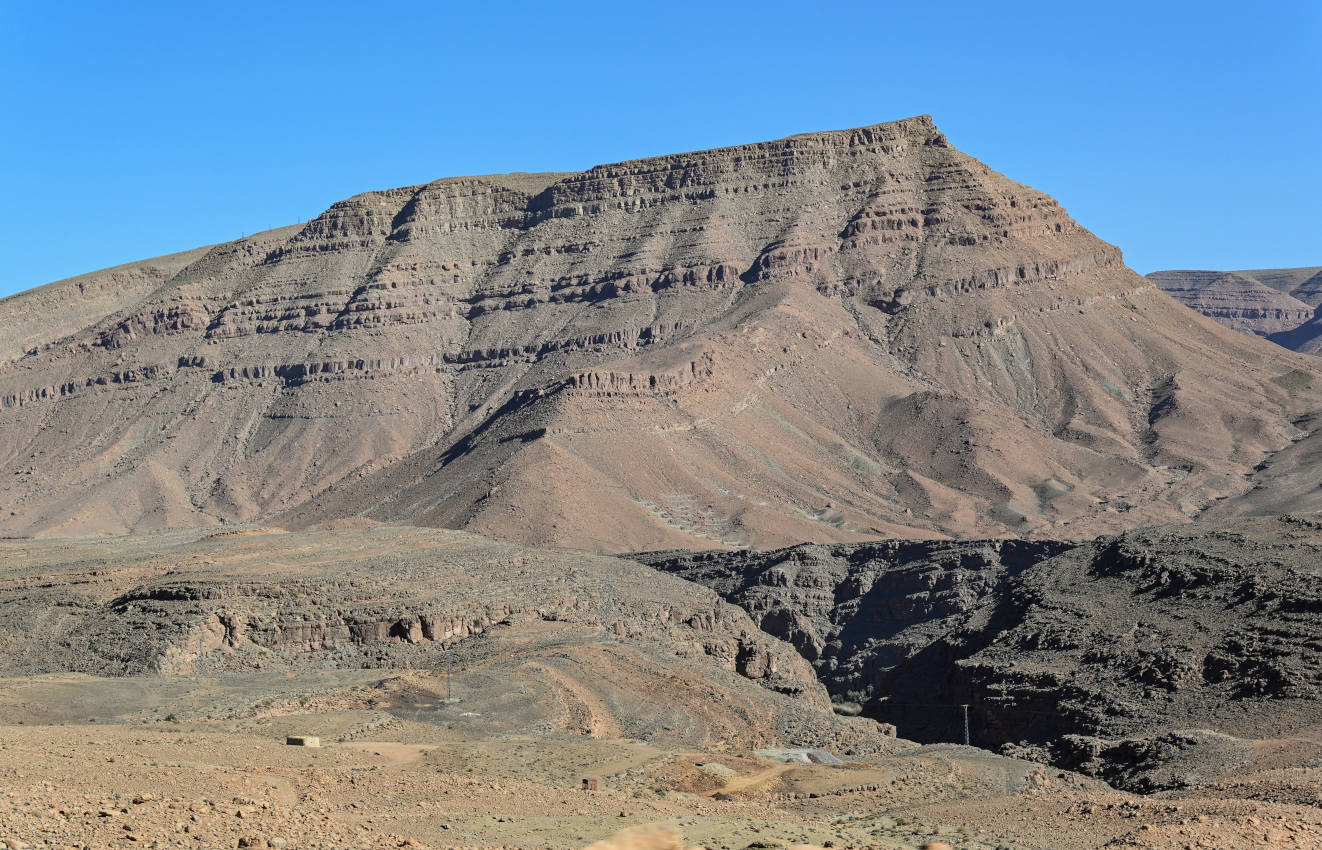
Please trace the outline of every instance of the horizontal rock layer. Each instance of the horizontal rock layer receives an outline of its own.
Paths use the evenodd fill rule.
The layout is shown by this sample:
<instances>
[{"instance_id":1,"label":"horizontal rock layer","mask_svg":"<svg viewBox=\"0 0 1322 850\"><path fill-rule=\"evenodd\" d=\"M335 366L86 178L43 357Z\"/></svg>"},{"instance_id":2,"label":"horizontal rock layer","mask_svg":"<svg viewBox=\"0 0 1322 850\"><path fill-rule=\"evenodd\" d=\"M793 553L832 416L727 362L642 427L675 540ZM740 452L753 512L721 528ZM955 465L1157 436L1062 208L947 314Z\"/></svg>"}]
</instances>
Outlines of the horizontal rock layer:
<instances>
[{"instance_id":1,"label":"horizontal rock layer","mask_svg":"<svg viewBox=\"0 0 1322 850\"><path fill-rule=\"evenodd\" d=\"M1234 330L1267 337L1287 348L1314 353L1322 347L1322 333L1312 328L1316 309L1322 302L1322 267L1229 272L1188 270L1157 271L1147 275L1166 293L1200 313Z\"/></svg>"},{"instance_id":2,"label":"horizontal rock layer","mask_svg":"<svg viewBox=\"0 0 1322 850\"><path fill-rule=\"evenodd\" d=\"M5 568L0 577L0 646L4 647L3 676L65 671L121 675L291 668L295 666L402 666L410 647L456 643L517 617L574 624L582 630L662 646L667 653L713 660L717 666L824 707L826 698L810 667L789 648L760 632L741 611L705 588L657 575L640 565L601 557L556 555L490 542L465 534L414 529L292 533L259 530L240 533L173 532L141 537L44 542L0 542Z\"/></svg>"}]
</instances>

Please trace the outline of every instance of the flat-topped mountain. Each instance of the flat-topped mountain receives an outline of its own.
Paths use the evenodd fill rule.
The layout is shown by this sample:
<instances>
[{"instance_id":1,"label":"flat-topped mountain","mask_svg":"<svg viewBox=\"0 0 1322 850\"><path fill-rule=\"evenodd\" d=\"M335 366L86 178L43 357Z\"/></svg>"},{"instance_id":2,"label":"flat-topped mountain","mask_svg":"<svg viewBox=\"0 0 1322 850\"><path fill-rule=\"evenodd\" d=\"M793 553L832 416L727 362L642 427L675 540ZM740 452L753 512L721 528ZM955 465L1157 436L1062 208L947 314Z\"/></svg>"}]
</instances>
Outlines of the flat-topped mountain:
<instances>
[{"instance_id":1,"label":"flat-topped mountain","mask_svg":"<svg viewBox=\"0 0 1322 850\"><path fill-rule=\"evenodd\" d=\"M0 469L0 532L21 535L73 534L258 521L296 527L346 517L464 529L507 540L615 551L853 540L886 536L1088 534L1195 516L1214 503L1231 512L1265 458L1304 435L1295 423L1322 406L1317 363L1184 310L1043 194L1013 182L952 147L926 116L863 128L600 166L581 173L456 178L349 198L306 224L64 282L0 300Z\"/></svg>"},{"instance_id":2,"label":"flat-topped mountain","mask_svg":"<svg viewBox=\"0 0 1322 850\"><path fill-rule=\"evenodd\" d=\"M1287 348L1314 353L1322 349L1322 326L1318 326L1314 318L1316 309L1322 302L1322 266L1302 268L1237 271L1175 270L1153 272L1148 275L1165 292L1190 307L1232 329L1267 337Z\"/></svg>"}]
</instances>

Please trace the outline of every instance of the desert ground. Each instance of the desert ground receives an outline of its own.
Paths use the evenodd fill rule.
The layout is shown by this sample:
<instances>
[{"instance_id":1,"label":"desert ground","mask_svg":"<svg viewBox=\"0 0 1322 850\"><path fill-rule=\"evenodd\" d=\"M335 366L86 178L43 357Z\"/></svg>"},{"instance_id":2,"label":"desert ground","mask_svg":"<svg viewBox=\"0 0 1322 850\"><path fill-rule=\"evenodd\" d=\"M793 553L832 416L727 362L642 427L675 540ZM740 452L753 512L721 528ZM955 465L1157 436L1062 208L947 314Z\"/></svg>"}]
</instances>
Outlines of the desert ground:
<instances>
[{"instance_id":1,"label":"desert ground","mask_svg":"<svg viewBox=\"0 0 1322 850\"><path fill-rule=\"evenodd\" d=\"M58 675L0 681L0 834L10 847L579 848L628 830L676 832L687 846L736 850L795 846L917 848L937 840L956 848L1322 848L1322 770L1274 768L1272 748L1264 747L1254 768L1191 791L1142 796L1115 791L1096 780L964 746L896 744L892 750L836 765L784 763L738 745L692 747L665 728L644 737L623 737L612 712L595 705L595 733L581 730L583 704L567 695L529 700L519 679L490 675L488 664L474 664L452 674L448 704L446 674L438 671L244 674L116 678ZM1322 754L1322 729L1291 744ZM320 748L285 745L288 735L317 735ZM600 780L596 791L580 790L587 776Z\"/></svg>"}]
</instances>

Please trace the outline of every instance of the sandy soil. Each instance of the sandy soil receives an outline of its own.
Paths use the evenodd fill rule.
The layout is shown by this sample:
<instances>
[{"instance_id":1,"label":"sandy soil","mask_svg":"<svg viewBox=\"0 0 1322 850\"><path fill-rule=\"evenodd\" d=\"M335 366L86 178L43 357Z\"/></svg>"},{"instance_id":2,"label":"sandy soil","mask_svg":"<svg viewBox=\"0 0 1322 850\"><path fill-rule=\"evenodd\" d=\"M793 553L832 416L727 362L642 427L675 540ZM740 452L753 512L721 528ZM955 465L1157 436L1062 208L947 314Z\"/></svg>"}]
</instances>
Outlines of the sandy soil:
<instances>
[{"instance_id":1,"label":"sandy soil","mask_svg":"<svg viewBox=\"0 0 1322 850\"><path fill-rule=\"evenodd\" d=\"M1026 848L1322 846L1322 810L1304 803L1251 801L1222 786L1219 800L1193 793L1146 798L1116 792L1095 781L962 746L903 747L868 762L835 766L776 763L735 747L698 751L657 741L568 733L551 722L543 733L511 733L489 701L481 714L461 697L416 722L418 692L441 693L444 674L343 671L327 679L317 675L143 678L104 680L81 675L0 681L0 835L10 847L496 847L578 848L639 827L671 830L688 845L735 850L792 846L916 848L937 839L957 848ZM1288 781L1297 790L1320 787L1316 771L1294 771ZM321 748L285 746L286 734L319 734ZM587 776L600 780L595 793L580 790ZM1246 797L1265 787L1250 783L1238 789ZM1269 753L1264 753L1264 781L1272 779ZM72 718L100 706L102 716ZM462 675L450 687L465 693Z\"/></svg>"}]
</instances>

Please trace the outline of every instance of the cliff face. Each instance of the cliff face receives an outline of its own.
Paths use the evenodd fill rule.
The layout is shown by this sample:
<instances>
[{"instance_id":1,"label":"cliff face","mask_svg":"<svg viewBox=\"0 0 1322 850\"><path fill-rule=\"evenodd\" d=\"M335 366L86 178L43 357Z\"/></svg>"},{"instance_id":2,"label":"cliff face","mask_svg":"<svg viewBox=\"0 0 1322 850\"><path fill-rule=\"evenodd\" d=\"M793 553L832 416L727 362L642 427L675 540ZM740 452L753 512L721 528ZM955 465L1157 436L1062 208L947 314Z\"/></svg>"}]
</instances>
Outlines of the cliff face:
<instances>
[{"instance_id":1,"label":"cliff face","mask_svg":"<svg viewBox=\"0 0 1322 850\"><path fill-rule=\"evenodd\" d=\"M1081 735L1107 739L1160 735L1183 729L1205 729L1249 739L1284 736L1315 724L1322 695L1322 668L1316 654L1322 598L1316 589L1316 566L1322 551L1322 523L1288 516L1145 529L1094 541L1034 565L989 597L972 617L907 662L888 671L884 697L870 706L877 716L895 721L904 735L948 737L958 734L958 714L933 712L915 703L970 703L975 732L984 746L1027 741L1063 746L1063 736Z\"/></svg>"},{"instance_id":2,"label":"cliff face","mask_svg":"<svg viewBox=\"0 0 1322 850\"><path fill-rule=\"evenodd\" d=\"M8 676L64 671L119 675L322 667L399 666L432 656L441 644L454 644L515 619L571 624L575 631L653 645L672 656L699 659L822 707L827 700L809 665L786 646L760 632L741 611L707 589L656 574L628 561L530 550L450 531L387 529L288 533L260 530L237 533L193 531L104 539L0 542L5 566L0 572L0 646L5 650L0 672Z\"/></svg>"},{"instance_id":3,"label":"cliff face","mask_svg":"<svg viewBox=\"0 0 1322 850\"><path fill-rule=\"evenodd\" d=\"M121 531L259 520L297 527L346 515L467 529L510 540L615 551L952 534L1079 534L1187 518L1249 490L1254 466L1299 435L1298 418L1322 406L1314 363L1189 314L1122 263L1119 252L1074 223L1056 203L955 150L926 117L876 126L596 167L584 173L461 178L349 198L312 221L160 262L121 289L88 302L72 280L0 302L0 326L28 328L9 343L0 370L0 532L28 535Z\"/></svg>"},{"instance_id":4,"label":"cliff face","mask_svg":"<svg viewBox=\"0 0 1322 850\"><path fill-rule=\"evenodd\" d=\"M951 631L963 627L983 602L1000 591L1011 576L1076 544L1058 541L981 540L953 542L885 540L870 543L829 545L807 544L769 552L653 552L629 556L660 570L716 590L722 597L746 610L761 629L793 645L817 670L819 677L838 701L864 701L880 695L888 673Z\"/></svg>"},{"instance_id":5,"label":"cliff face","mask_svg":"<svg viewBox=\"0 0 1322 850\"><path fill-rule=\"evenodd\" d=\"M807 545L771 552L658 552L632 557L710 588L744 608L762 629L793 644L814 667L835 699L860 701L864 714L895 725L899 735L921 741L963 741L966 705L970 738L977 747L999 748L1088 772L1141 792L1186 785L1252 748L1249 741L1312 734L1322 705L1321 600L1316 579L1322 552L1322 522L1287 516L1197 523L1137 530L1084 543L1041 541L881 541L869 544Z\"/></svg>"}]
</instances>

